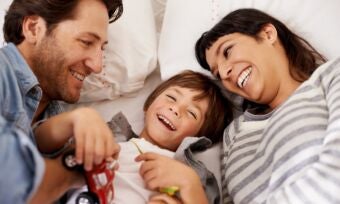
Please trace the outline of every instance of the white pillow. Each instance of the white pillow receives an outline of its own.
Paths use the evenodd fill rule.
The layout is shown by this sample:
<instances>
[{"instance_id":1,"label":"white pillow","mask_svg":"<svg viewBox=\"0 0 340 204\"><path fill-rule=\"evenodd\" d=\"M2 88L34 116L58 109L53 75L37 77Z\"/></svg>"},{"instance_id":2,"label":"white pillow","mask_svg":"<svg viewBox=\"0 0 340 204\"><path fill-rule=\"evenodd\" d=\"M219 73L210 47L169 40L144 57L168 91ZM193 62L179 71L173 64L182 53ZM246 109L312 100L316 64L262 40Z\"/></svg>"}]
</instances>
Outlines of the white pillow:
<instances>
[{"instance_id":1,"label":"white pillow","mask_svg":"<svg viewBox=\"0 0 340 204\"><path fill-rule=\"evenodd\" d=\"M165 7L167 0L152 0L152 3L154 15L156 26L157 35L159 35L164 17Z\"/></svg>"},{"instance_id":2,"label":"white pillow","mask_svg":"<svg viewBox=\"0 0 340 204\"><path fill-rule=\"evenodd\" d=\"M144 86L144 82L146 78L157 66L157 41L154 14L152 7L152 0L123 0L124 11L121 17L115 22L109 25L109 42L105 54L103 71L98 74L93 74L86 78L81 94L80 102L95 101L106 99L114 99L120 96L125 95L133 94Z\"/></svg>"},{"instance_id":3,"label":"white pillow","mask_svg":"<svg viewBox=\"0 0 340 204\"><path fill-rule=\"evenodd\" d=\"M208 30L228 13L239 8L256 8L265 12L277 18L284 23L293 31L304 38L312 44L315 48L329 59L333 58L340 55L340 40L339 36L340 30L340 12L338 11L340 4L340 0L328 0L327 2L322 0L296 0L292 1L282 0L212 0L208 1L186 0L172 0L167 2L166 8L160 40L159 51L159 60L162 79L166 79L183 70L188 68L194 70L202 71L195 58L194 47L196 40L200 37L202 33Z\"/></svg>"},{"instance_id":4,"label":"white pillow","mask_svg":"<svg viewBox=\"0 0 340 204\"><path fill-rule=\"evenodd\" d=\"M0 5L0 27L1 25L0 34L0 47L1 47L5 44L4 40L3 31L3 27L4 19L6 12L7 11L10 4L11 4L12 0L1 0Z\"/></svg>"}]
</instances>

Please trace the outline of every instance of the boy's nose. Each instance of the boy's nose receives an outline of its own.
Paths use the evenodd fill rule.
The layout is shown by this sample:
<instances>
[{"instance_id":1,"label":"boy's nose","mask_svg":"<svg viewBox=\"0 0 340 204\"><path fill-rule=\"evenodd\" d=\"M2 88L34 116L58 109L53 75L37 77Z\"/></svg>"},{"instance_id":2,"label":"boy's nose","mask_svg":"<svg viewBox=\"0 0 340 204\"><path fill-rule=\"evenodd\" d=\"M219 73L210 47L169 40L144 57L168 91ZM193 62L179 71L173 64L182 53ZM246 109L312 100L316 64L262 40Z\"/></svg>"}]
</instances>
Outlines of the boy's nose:
<instances>
[{"instance_id":1,"label":"boy's nose","mask_svg":"<svg viewBox=\"0 0 340 204\"><path fill-rule=\"evenodd\" d=\"M172 107L170 107L170 111L172 112L177 116L179 116L178 110L176 108Z\"/></svg>"}]
</instances>

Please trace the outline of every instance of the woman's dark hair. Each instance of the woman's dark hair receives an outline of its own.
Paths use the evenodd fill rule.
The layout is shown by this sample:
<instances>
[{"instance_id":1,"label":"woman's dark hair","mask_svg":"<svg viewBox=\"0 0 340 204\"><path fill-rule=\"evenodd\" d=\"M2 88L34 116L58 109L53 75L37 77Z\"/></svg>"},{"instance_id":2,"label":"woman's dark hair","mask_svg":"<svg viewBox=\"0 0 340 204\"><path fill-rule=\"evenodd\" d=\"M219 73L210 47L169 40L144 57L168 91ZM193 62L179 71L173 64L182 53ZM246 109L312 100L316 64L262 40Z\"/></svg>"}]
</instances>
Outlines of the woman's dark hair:
<instances>
[{"instance_id":1,"label":"woman's dark hair","mask_svg":"<svg viewBox=\"0 0 340 204\"><path fill-rule=\"evenodd\" d=\"M75 8L76 8L80 0L13 0L5 16L5 20L3 28L5 42L11 42L17 45L21 43L24 39L22 32L22 25L23 21L26 16L35 15L42 17L46 22L47 29L47 33L50 33L56 26L56 25L62 21L73 18ZM100 0L106 5L110 21L110 23L116 20L121 16L123 11L123 7L122 0Z\"/></svg>"},{"instance_id":2,"label":"woman's dark hair","mask_svg":"<svg viewBox=\"0 0 340 204\"><path fill-rule=\"evenodd\" d=\"M172 77L162 83L149 95L144 104L144 111L148 110L149 107L160 94L164 92L167 88L175 86L192 89L201 92L196 96L195 96L194 100L199 100L208 99L209 103L208 108L203 125L196 136L205 136L215 143L221 140L225 127L231 122L233 118L232 105L230 101L223 95L222 90L211 78L201 73L187 70Z\"/></svg>"},{"instance_id":3,"label":"woman's dark hair","mask_svg":"<svg viewBox=\"0 0 340 204\"><path fill-rule=\"evenodd\" d=\"M257 40L261 40L258 34L265 25L271 24L276 28L280 42L282 43L290 64L290 75L296 80L302 82L309 78L309 77L318 66L326 61L324 57L318 52L305 40L291 31L281 22L267 14L255 9L240 9L232 12L227 15L210 30L202 34L196 43L195 48L196 57L200 65L205 69L210 70L210 68L206 60L206 50L210 48L214 42L215 42L222 36L234 33L240 33L254 38Z\"/></svg>"}]
</instances>

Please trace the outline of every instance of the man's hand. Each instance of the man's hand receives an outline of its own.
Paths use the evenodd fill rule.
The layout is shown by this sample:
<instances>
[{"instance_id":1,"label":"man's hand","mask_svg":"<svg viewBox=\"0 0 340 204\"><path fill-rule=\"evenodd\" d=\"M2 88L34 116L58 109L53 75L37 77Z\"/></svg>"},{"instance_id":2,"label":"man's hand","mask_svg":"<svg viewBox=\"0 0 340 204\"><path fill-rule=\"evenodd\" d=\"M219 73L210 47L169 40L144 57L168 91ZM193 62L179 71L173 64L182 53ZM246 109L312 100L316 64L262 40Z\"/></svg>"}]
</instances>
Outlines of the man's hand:
<instances>
[{"instance_id":1,"label":"man's hand","mask_svg":"<svg viewBox=\"0 0 340 204\"><path fill-rule=\"evenodd\" d=\"M45 172L41 183L37 191L28 203L31 204L52 203L62 196L65 192L71 188L77 188L85 185L84 177L80 172L76 171L71 171L65 168L62 163L62 156L52 159L44 158L45 164Z\"/></svg>"},{"instance_id":2,"label":"man's hand","mask_svg":"<svg viewBox=\"0 0 340 204\"><path fill-rule=\"evenodd\" d=\"M82 108L83 109L78 109L72 112L73 135L75 139L76 159L79 164L83 163L86 170L91 170L94 163L95 164L99 164L106 158L112 157L115 159L117 159L120 150L120 146L115 142L114 137L111 131L105 122L97 112L92 109Z\"/></svg>"},{"instance_id":3,"label":"man's hand","mask_svg":"<svg viewBox=\"0 0 340 204\"><path fill-rule=\"evenodd\" d=\"M76 159L78 164L84 164L84 168L87 170L91 170L94 164L100 164L105 159L111 157L117 159L120 150L120 146L115 141L113 134L98 112L90 108L79 108L72 111L60 114L49 119L36 128L35 133L37 144L40 151L44 153L51 153L59 149L73 136L75 140L75 151Z\"/></svg>"}]
</instances>

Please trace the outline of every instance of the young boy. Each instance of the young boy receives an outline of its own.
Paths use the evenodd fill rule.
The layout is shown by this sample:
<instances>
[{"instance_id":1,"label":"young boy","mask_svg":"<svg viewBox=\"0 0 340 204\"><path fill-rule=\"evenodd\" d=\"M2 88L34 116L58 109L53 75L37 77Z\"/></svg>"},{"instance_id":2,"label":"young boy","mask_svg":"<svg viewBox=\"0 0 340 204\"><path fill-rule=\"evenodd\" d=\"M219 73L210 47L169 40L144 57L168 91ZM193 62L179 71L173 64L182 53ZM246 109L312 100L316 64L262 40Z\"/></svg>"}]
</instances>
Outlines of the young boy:
<instances>
[{"instance_id":1,"label":"young boy","mask_svg":"<svg viewBox=\"0 0 340 204\"><path fill-rule=\"evenodd\" d=\"M232 111L230 102L224 97L219 87L208 77L200 73L191 71L186 71L172 77L158 86L148 97L144 105L144 127L142 131L138 136L132 132L131 128L126 119L121 113L116 115L109 124L116 137L120 138L124 137L129 140L125 142L120 142L121 150L118 160L119 167L115 174L114 184L115 190L115 203L146 203L151 195L159 193L146 189L142 178L139 173L141 163L134 161L136 157L143 152L153 152L170 157L174 158L175 152L182 142L184 138L191 136L199 137L204 136L208 138L214 143L219 141L227 124L232 120ZM67 203L74 203L72 199Z\"/></svg>"}]
</instances>

